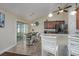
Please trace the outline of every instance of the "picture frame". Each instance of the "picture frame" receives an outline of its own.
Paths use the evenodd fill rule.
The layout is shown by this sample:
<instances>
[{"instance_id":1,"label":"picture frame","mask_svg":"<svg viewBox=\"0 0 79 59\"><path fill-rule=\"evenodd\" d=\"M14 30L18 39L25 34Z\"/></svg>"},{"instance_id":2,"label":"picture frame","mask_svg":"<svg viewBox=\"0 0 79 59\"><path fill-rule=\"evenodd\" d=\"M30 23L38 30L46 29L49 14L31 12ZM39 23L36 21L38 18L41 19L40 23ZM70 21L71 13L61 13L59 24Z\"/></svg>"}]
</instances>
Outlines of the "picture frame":
<instances>
[{"instance_id":1,"label":"picture frame","mask_svg":"<svg viewBox=\"0 0 79 59\"><path fill-rule=\"evenodd\" d=\"M0 13L0 28L3 28L5 25L5 14L1 12Z\"/></svg>"}]
</instances>

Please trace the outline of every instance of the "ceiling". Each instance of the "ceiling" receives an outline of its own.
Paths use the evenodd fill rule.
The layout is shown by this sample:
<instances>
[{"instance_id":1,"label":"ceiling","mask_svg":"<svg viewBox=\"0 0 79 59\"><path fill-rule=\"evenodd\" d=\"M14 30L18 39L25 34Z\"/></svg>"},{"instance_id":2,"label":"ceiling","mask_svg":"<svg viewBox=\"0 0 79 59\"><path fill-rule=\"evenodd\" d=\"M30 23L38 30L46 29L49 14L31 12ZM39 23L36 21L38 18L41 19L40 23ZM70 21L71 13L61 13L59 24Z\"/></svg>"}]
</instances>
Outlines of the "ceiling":
<instances>
[{"instance_id":1,"label":"ceiling","mask_svg":"<svg viewBox=\"0 0 79 59\"><path fill-rule=\"evenodd\" d=\"M21 16L27 19L28 20L32 21L36 19L37 18L44 16L45 16L49 15L47 14L57 9L58 6L64 7L65 5L66 4L56 3L5 3L1 4L1 5L5 6L3 7L9 10L19 16Z\"/></svg>"}]
</instances>

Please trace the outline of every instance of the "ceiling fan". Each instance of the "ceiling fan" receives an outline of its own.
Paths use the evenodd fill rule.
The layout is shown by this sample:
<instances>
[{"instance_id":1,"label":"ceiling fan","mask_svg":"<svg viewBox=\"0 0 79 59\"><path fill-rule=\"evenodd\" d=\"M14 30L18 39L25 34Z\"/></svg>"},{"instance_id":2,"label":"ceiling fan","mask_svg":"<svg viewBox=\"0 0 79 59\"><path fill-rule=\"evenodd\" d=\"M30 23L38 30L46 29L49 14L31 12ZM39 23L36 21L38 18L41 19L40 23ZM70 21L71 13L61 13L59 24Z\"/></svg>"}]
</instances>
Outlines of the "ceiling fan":
<instances>
[{"instance_id":1,"label":"ceiling fan","mask_svg":"<svg viewBox=\"0 0 79 59\"><path fill-rule=\"evenodd\" d=\"M63 7L65 8L60 8L62 7L58 6L58 10L54 11L53 12L53 13L57 13L57 15L58 15L63 12L67 13L68 12L68 8L72 7L72 5L67 6L67 4Z\"/></svg>"}]
</instances>

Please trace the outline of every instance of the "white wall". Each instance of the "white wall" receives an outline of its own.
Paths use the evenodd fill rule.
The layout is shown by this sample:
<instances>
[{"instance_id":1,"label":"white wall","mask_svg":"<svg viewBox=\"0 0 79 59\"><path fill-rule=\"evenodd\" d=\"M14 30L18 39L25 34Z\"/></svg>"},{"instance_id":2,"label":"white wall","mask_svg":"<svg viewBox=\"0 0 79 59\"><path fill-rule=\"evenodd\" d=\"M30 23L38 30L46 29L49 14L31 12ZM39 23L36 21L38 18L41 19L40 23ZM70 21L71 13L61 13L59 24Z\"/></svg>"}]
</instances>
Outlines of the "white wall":
<instances>
[{"instance_id":1,"label":"white wall","mask_svg":"<svg viewBox=\"0 0 79 59\"><path fill-rule=\"evenodd\" d=\"M8 11L7 11L2 8L1 7L0 5L0 12L3 12L5 15L5 27L4 28L0 28L0 54L11 48L17 44L17 28L16 30L17 26L17 21L21 20L19 21L26 23L31 23L26 20L25 21L21 19L17 19L17 16Z\"/></svg>"},{"instance_id":2,"label":"white wall","mask_svg":"<svg viewBox=\"0 0 79 59\"><path fill-rule=\"evenodd\" d=\"M75 10L75 5L74 5L69 9L68 18L68 26L69 34L75 34L76 32L76 13L75 15L71 15L71 11Z\"/></svg>"},{"instance_id":3,"label":"white wall","mask_svg":"<svg viewBox=\"0 0 79 59\"><path fill-rule=\"evenodd\" d=\"M16 18L12 15L8 13L1 10L0 11L1 12L5 13L5 27L4 28L0 28L0 53L1 53L6 50L10 48L16 44Z\"/></svg>"},{"instance_id":4,"label":"white wall","mask_svg":"<svg viewBox=\"0 0 79 59\"><path fill-rule=\"evenodd\" d=\"M44 31L44 20L45 22L47 18L49 20L47 21L52 21L61 20L65 20L66 24L68 23L68 18L67 14L60 15L56 15L56 13L52 18L48 18L44 17L39 18L34 21L33 22L33 23L37 21L40 23L39 26L32 26L31 29L33 29L37 32L43 33Z\"/></svg>"},{"instance_id":5,"label":"white wall","mask_svg":"<svg viewBox=\"0 0 79 59\"><path fill-rule=\"evenodd\" d=\"M74 15L69 15L69 17L68 21L69 19L68 23L69 25L68 26L69 34L75 34L76 32L76 16L75 15L73 16Z\"/></svg>"},{"instance_id":6,"label":"white wall","mask_svg":"<svg viewBox=\"0 0 79 59\"><path fill-rule=\"evenodd\" d=\"M71 11L75 10L76 5L75 4L71 4L72 6L73 7L69 9L68 20L68 25L69 23L68 27L69 25L68 29L69 27L69 32L70 34L74 34L79 33L79 30L77 29L76 28L76 14L72 15L71 14L70 15ZM77 4L77 7L79 7L79 4Z\"/></svg>"}]
</instances>

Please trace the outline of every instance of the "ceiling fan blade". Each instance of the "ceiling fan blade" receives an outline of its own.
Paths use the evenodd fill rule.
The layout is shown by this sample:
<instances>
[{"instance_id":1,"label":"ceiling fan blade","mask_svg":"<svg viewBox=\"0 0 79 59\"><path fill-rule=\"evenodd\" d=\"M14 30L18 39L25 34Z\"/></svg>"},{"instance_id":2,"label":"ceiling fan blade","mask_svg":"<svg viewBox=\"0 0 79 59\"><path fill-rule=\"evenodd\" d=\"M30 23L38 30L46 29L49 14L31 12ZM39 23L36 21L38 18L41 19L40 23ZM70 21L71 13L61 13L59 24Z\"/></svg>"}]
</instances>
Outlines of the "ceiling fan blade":
<instances>
[{"instance_id":1,"label":"ceiling fan blade","mask_svg":"<svg viewBox=\"0 0 79 59\"><path fill-rule=\"evenodd\" d=\"M61 10L60 6L59 8L58 6L59 10Z\"/></svg>"},{"instance_id":2,"label":"ceiling fan blade","mask_svg":"<svg viewBox=\"0 0 79 59\"><path fill-rule=\"evenodd\" d=\"M59 7L58 6L58 10L54 11L53 12L53 13L58 12L62 9Z\"/></svg>"},{"instance_id":3,"label":"ceiling fan blade","mask_svg":"<svg viewBox=\"0 0 79 59\"><path fill-rule=\"evenodd\" d=\"M59 12L56 14L59 15Z\"/></svg>"},{"instance_id":4,"label":"ceiling fan blade","mask_svg":"<svg viewBox=\"0 0 79 59\"><path fill-rule=\"evenodd\" d=\"M64 12L68 12L68 10L64 10Z\"/></svg>"},{"instance_id":5,"label":"ceiling fan blade","mask_svg":"<svg viewBox=\"0 0 79 59\"><path fill-rule=\"evenodd\" d=\"M71 5L68 6L63 9L66 9L72 7Z\"/></svg>"}]
</instances>

